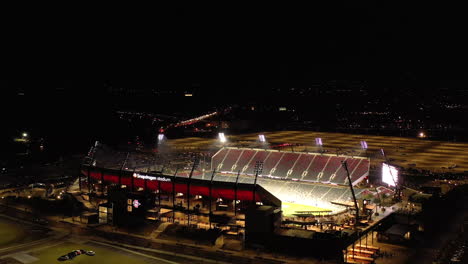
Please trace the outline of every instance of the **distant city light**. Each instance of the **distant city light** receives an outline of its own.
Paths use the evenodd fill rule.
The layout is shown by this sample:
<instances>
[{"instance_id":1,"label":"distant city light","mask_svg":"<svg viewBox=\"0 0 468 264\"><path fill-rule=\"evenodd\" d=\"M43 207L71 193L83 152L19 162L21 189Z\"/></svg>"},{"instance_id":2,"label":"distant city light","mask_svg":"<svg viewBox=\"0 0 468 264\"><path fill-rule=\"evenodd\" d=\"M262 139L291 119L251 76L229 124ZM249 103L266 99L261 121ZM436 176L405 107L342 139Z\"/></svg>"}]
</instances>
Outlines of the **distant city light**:
<instances>
[{"instance_id":1,"label":"distant city light","mask_svg":"<svg viewBox=\"0 0 468 264\"><path fill-rule=\"evenodd\" d=\"M420 132L418 135L418 137L423 138L427 137L426 136L424 132Z\"/></svg>"},{"instance_id":2,"label":"distant city light","mask_svg":"<svg viewBox=\"0 0 468 264\"><path fill-rule=\"evenodd\" d=\"M361 148L365 150L368 149L368 146L366 141L360 141L361 147Z\"/></svg>"},{"instance_id":3,"label":"distant city light","mask_svg":"<svg viewBox=\"0 0 468 264\"><path fill-rule=\"evenodd\" d=\"M186 93L185 96L188 97L192 97L194 95L190 93Z\"/></svg>"},{"instance_id":4,"label":"distant city light","mask_svg":"<svg viewBox=\"0 0 468 264\"><path fill-rule=\"evenodd\" d=\"M266 142L266 139L264 135L262 134L258 136L261 143L262 142Z\"/></svg>"},{"instance_id":5,"label":"distant city light","mask_svg":"<svg viewBox=\"0 0 468 264\"><path fill-rule=\"evenodd\" d=\"M220 142L225 143L227 141L225 136L224 133L220 133L218 134Z\"/></svg>"},{"instance_id":6,"label":"distant city light","mask_svg":"<svg viewBox=\"0 0 468 264\"><path fill-rule=\"evenodd\" d=\"M24 132L23 134L22 132L22 137L27 137L28 135L28 134Z\"/></svg>"},{"instance_id":7,"label":"distant city light","mask_svg":"<svg viewBox=\"0 0 468 264\"><path fill-rule=\"evenodd\" d=\"M315 144L318 146L323 146L323 143L321 138L315 138Z\"/></svg>"}]
</instances>

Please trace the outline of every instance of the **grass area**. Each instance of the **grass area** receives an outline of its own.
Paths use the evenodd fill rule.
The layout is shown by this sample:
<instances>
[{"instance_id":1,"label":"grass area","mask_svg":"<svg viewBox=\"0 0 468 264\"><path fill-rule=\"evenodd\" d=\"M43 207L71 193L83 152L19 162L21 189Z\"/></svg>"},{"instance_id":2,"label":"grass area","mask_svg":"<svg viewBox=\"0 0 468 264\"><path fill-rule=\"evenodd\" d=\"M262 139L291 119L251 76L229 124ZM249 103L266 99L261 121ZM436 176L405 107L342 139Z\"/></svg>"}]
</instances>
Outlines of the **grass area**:
<instances>
[{"instance_id":1,"label":"grass area","mask_svg":"<svg viewBox=\"0 0 468 264\"><path fill-rule=\"evenodd\" d=\"M147 263L143 258L135 255L133 257L130 253L122 252L116 249L107 248L93 245L78 244L76 243L67 242L48 248L37 251L29 254L39 259L38 261L34 262L34 264L42 264L65 263L56 260L61 256L66 254L74 250L79 249L91 250L96 252L96 255L94 256L81 255L76 257L73 260L65 262L69 262L87 264L96 264L117 263L142 264Z\"/></svg>"},{"instance_id":2,"label":"grass area","mask_svg":"<svg viewBox=\"0 0 468 264\"><path fill-rule=\"evenodd\" d=\"M292 215L297 211L326 211L329 209L326 209L314 206L300 204L294 203L282 202L282 206L283 214L287 216L291 216Z\"/></svg>"},{"instance_id":3,"label":"grass area","mask_svg":"<svg viewBox=\"0 0 468 264\"><path fill-rule=\"evenodd\" d=\"M23 230L22 226L12 221L2 218L0 218L0 248L3 247L7 247L17 242L19 242L25 238L26 234L27 233Z\"/></svg>"}]
</instances>

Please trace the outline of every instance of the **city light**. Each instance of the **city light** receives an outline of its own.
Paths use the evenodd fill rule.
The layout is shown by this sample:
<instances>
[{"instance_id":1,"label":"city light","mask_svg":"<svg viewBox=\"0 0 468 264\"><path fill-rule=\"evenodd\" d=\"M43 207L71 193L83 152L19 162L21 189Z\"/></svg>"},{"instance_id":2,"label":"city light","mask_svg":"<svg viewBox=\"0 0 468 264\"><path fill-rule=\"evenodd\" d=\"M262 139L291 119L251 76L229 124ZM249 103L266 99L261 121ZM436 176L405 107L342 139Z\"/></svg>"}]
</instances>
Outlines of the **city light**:
<instances>
[{"instance_id":1,"label":"city light","mask_svg":"<svg viewBox=\"0 0 468 264\"><path fill-rule=\"evenodd\" d=\"M23 134L22 132L22 137L27 137L28 135L28 134L24 132Z\"/></svg>"},{"instance_id":2,"label":"city light","mask_svg":"<svg viewBox=\"0 0 468 264\"><path fill-rule=\"evenodd\" d=\"M218 134L219 138L219 139L221 143L225 143L227 140L224 134L225 133L220 133Z\"/></svg>"},{"instance_id":3,"label":"city light","mask_svg":"<svg viewBox=\"0 0 468 264\"><path fill-rule=\"evenodd\" d=\"M258 136L261 143L262 141L263 143L266 142L266 139L264 135L262 134Z\"/></svg>"},{"instance_id":4,"label":"city light","mask_svg":"<svg viewBox=\"0 0 468 264\"><path fill-rule=\"evenodd\" d=\"M418 137L423 138L427 137L426 136L424 132L420 132L418 135Z\"/></svg>"}]
</instances>

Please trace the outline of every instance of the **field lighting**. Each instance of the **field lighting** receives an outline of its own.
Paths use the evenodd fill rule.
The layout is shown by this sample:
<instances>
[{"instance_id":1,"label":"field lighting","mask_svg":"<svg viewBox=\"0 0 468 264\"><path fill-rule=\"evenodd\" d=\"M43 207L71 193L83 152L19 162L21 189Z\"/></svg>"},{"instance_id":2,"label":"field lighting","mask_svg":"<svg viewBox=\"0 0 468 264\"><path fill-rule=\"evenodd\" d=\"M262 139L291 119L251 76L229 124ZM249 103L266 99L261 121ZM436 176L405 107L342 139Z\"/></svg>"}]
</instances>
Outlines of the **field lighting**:
<instances>
[{"instance_id":1,"label":"field lighting","mask_svg":"<svg viewBox=\"0 0 468 264\"><path fill-rule=\"evenodd\" d=\"M315 138L315 144L318 146L323 146L322 139L320 138Z\"/></svg>"},{"instance_id":2,"label":"field lighting","mask_svg":"<svg viewBox=\"0 0 468 264\"><path fill-rule=\"evenodd\" d=\"M365 141L360 141L361 147L363 150L367 150L368 148L367 142Z\"/></svg>"},{"instance_id":3,"label":"field lighting","mask_svg":"<svg viewBox=\"0 0 468 264\"><path fill-rule=\"evenodd\" d=\"M162 141L164 138L164 134L158 134L158 141Z\"/></svg>"},{"instance_id":4,"label":"field lighting","mask_svg":"<svg viewBox=\"0 0 468 264\"><path fill-rule=\"evenodd\" d=\"M266 139L264 135L262 134L261 134L257 137L259 137L259 141L263 143L266 142Z\"/></svg>"},{"instance_id":5,"label":"field lighting","mask_svg":"<svg viewBox=\"0 0 468 264\"><path fill-rule=\"evenodd\" d=\"M224 133L219 133L218 136L221 143L225 143L227 141L225 136Z\"/></svg>"}]
</instances>

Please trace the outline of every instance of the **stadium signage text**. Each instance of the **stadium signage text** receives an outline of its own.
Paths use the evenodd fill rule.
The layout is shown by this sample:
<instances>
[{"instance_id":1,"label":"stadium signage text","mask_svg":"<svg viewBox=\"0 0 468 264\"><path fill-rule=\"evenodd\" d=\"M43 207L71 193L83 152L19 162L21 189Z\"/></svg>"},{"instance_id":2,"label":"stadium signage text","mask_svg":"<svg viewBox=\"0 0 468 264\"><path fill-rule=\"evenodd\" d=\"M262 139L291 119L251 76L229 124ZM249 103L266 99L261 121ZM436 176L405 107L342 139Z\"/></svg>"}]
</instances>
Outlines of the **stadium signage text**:
<instances>
[{"instance_id":1,"label":"stadium signage text","mask_svg":"<svg viewBox=\"0 0 468 264\"><path fill-rule=\"evenodd\" d=\"M155 176L146 175L137 173L135 173L134 172L133 177L142 179L153 180L159 181L170 182L171 180L170 178Z\"/></svg>"}]
</instances>

